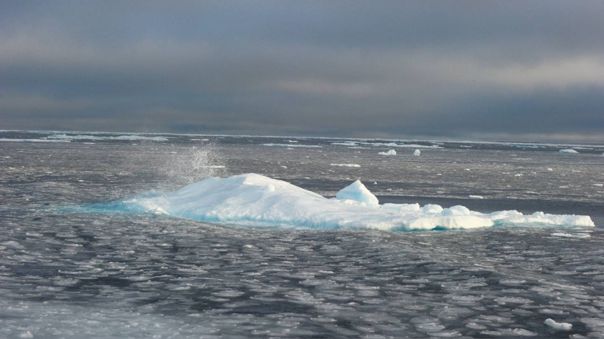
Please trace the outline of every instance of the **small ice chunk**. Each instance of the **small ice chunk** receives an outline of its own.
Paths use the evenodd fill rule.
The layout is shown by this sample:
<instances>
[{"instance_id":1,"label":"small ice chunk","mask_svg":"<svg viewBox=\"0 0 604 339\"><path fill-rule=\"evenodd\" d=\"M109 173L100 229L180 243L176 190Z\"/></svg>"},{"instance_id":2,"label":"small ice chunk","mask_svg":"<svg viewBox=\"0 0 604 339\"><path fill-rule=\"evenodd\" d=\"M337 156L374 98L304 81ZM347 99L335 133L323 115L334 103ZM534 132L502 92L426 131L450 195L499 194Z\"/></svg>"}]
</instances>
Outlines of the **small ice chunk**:
<instances>
[{"instance_id":1,"label":"small ice chunk","mask_svg":"<svg viewBox=\"0 0 604 339\"><path fill-rule=\"evenodd\" d=\"M554 232L556 233L552 233L551 236L561 237L570 238L590 238L590 234L584 233L575 233L575 234L564 232Z\"/></svg>"},{"instance_id":2,"label":"small ice chunk","mask_svg":"<svg viewBox=\"0 0 604 339\"><path fill-rule=\"evenodd\" d=\"M537 336L538 334L534 332L521 328L513 328L512 330L511 328L510 334L514 336L526 336L528 337Z\"/></svg>"},{"instance_id":3,"label":"small ice chunk","mask_svg":"<svg viewBox=\"0 0 604 339\"><path fill-rule=\"evenodd\" d=\"M359 168L362 167L358 164L350 163L331 163L330 166L339 167L348 167Z\"/></svg>"},{"instance_id":4,"label":"small ice chunk","mask_svg":"<svg viewBox=\"0 0 604 339\"><path fill-rule=\"evenodd\" d=\"M415 149L415 151L413 153L414 156L420 156L421 154L421 150L417 149Z\"/></svg>"},{"instance_id":5,"label":"small ice chunk","mask_svg":"<svg viewBox=\"0 0 604 339\"><path fill-rule=\"evenodd\" d=\"M392 149L390 149L390 150L382 152L377 153L380 155L390 156L395 155L397 154L396 150Z\"/></svg>"},{"instance_id":6,"label":"small ice chunk","mask_svg":"<svg viewBox=\"0 0 604 339\"><path fill-rule=\"evenodd\" d=\"M579 152L574 149L570 148L566 149L561 149L560 148L559 153L574 154L578 154Z\"/></svg>"},{"instance_id":7,"label":"small ice chunk","mask_svg":"<svg viewBox=\"0 0 604 339\"><path fill-rule=\"evenodd\" d=\"M26 248L19 243L19 242L10 240L12 241L6 241L0 244L3 246L7 248L16 249L20 250Z\"/></svg>"},{"instance_id":8,"label":"small ice chunk","mask_svg":"<svg viewBox=\"0 0 604 339\"><path fill-rule=\"evenodd\" d=\"M27 330L19 334L19 338L34 338L34 336L31 331Z\"/></svg>"},{"instance_id":9,"label":"small ice chunk","mask_svg":"<svg viewBox=\"0 0 604 339\"><path fill-rule=\"evenodd\" d=\"M557 322L550 318L549 318L544 321L544 324L555 330L562 331L569 331L571 330L573 325L570 323L561 322Z\"/></svg>"},{"instance_id":10,"label":"small ice chunk","mask_svg":"<svg viewBox=\"0 0 604 339\"><path fill-rule=\"evenodd\" d=\"M484 196L478 195L469 195L468 197L471 199L484 199Z\"/></svg>"},{"instance_id":11,"label":"small ice chunk","mask_svg":"<svg viewBox=\"0 0 604 339\"><path fill-rule=\"evenodd\" d=\"M336 193L336 199L341 200L351 200L363 203L367 205L374 206L378 206L379 202L376 196L368 190L364 184L360 180L356 180L351 184L342 189Z\"/></svg>"}]
</instances>

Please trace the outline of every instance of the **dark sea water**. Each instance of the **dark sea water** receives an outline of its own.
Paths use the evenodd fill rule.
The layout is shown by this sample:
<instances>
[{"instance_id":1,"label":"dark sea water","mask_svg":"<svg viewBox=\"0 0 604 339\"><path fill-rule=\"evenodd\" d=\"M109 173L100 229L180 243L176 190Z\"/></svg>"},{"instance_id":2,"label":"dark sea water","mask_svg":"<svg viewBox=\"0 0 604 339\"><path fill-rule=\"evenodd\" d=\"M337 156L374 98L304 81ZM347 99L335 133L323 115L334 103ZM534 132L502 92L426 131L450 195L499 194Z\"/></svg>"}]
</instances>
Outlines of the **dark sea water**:
<instances>
[{"instance_id":1,"label":"dark sea water","mask_svg":"<svg viewBox=\"0 0 604 339\"><path fill-rule=\"evenodd\" d=\"M0 338L105 338L109 337L162 338L334 337L393 338L505 338L531 336L538 338L604 338L604 146L494 143L172 135L144 135L0 131ZM250 172L259 173L329 196L359 177L383 202L438 203L445 207L459 204L484 212L507 209L591 215L597 228L529 227L492 228L468 231L386 232L371 230L310 230L214 225L150 214L66 212L70 206L118 200L153 190L169 191L211 175L223 176ZM557 330L543 324L546 319L573 324L571 330ZM575 148L578 154L560 153L559 149ZM377 154L395 148L396 157ZM421 149L421 156L412 156L414 149Z\"/></svg>"}]
</instances>

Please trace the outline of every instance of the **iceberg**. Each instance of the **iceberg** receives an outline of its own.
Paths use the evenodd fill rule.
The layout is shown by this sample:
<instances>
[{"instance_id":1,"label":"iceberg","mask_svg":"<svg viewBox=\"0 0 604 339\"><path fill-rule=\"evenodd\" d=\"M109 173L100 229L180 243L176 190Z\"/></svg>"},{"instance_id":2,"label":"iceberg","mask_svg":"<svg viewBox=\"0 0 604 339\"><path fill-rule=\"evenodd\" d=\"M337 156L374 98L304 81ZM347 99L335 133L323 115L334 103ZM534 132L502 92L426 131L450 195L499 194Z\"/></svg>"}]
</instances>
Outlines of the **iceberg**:
<instances>
[{"instance_id":1,"label":"iceberg","mask_svg":"<svg viewBox=\"0 0 604 339\"><path fill-rule=\"evenodd\" d=\"M574 154L578 154L579 152L577 150L570 148L568 149L561 149L560 148L559 153Z\"/></svg>"},{"instance_id":2,"label":"iceberg","mask_svg":"<svg viewBox=\"0 0 604 339\"><path fill-rule=\"evenodd\" d=\"M421 154L421 150L417 149L413 152L414 157L415 156L420 156Z\"/></svg>"},{"instance_id":3,"label":"iceberg","mask_svg":"<svg viewBox=\"0 0 604 339\"><path fill-rule=\"evenodd\" d=\"M274 179L258 174L242 174L224 178L210 177L182 188L177 191L136 197L110 205L125 211L150 212L158 214L207 222L235 225L244 225L314 229L372 229L392 231L459 229L468 229L498 226L578 226L593 227L594 223L589 216L573 215L555 215L539 212L529 215L525 215L517 211L502 211L486 214L470 210L462 205L443 209L440 205L398 204L380 204L377 198L358 180L338 192L335 198L328 198L285 181ZM101 209L107 212L107 207Z\"/></svg>"}]
</instances>

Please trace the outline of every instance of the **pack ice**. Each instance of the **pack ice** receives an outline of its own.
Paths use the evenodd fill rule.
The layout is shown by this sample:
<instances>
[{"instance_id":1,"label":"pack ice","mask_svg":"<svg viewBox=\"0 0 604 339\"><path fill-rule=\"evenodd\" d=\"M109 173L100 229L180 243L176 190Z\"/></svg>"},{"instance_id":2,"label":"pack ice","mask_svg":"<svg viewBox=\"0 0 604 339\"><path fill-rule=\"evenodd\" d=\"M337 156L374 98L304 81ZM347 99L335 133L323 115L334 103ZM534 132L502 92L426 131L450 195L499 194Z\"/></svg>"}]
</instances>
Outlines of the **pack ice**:
<instances>
[{"instance_id":1,"label":"pack ice","mask_svg":"<svg viewBox=\"0 0 604 339\"><path fill-rule=\"evenodd\" d=\"M462 205L443 209L440 205L398 204L379 204L378 200L360 181L356 181L338 192L335 198L328 198L281 180L274 179L258 174L243 174L224 178L211 177L184 187L176 191L152 196L137 197L123 202L130 208L200 221L229 224L324 229L356 229L367 228L383 230L400 230L466 229L499 226L582 226L593 227L594 224L589 216L575 215L556 215L539 212L527 216L517 211L500 211L488 214L472 211Z\"/></svg>"}]
</instances>

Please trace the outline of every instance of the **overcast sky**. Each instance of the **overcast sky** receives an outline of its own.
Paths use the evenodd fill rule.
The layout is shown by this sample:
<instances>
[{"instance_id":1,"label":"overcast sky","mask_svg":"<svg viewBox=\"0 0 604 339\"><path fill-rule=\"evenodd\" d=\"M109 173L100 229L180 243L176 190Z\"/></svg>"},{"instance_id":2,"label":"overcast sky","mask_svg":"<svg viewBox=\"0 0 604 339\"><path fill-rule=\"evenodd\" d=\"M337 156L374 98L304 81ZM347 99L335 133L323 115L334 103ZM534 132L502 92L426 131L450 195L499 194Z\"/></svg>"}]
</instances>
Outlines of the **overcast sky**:
<instances>
[{"instance_id":1,"label":"overcast sky","mask_svg":"<svg viewBox=\"0 0 604 339\"><path fill-rule=\"evenodd\" d=\"M441 137L492 139L604 141L604 0L483 1L288 1L284 0L266 1L37 1L9 0L0 2L0 129L39 129L136 131L399 137Z\"/></svg>"}]
</instances>

